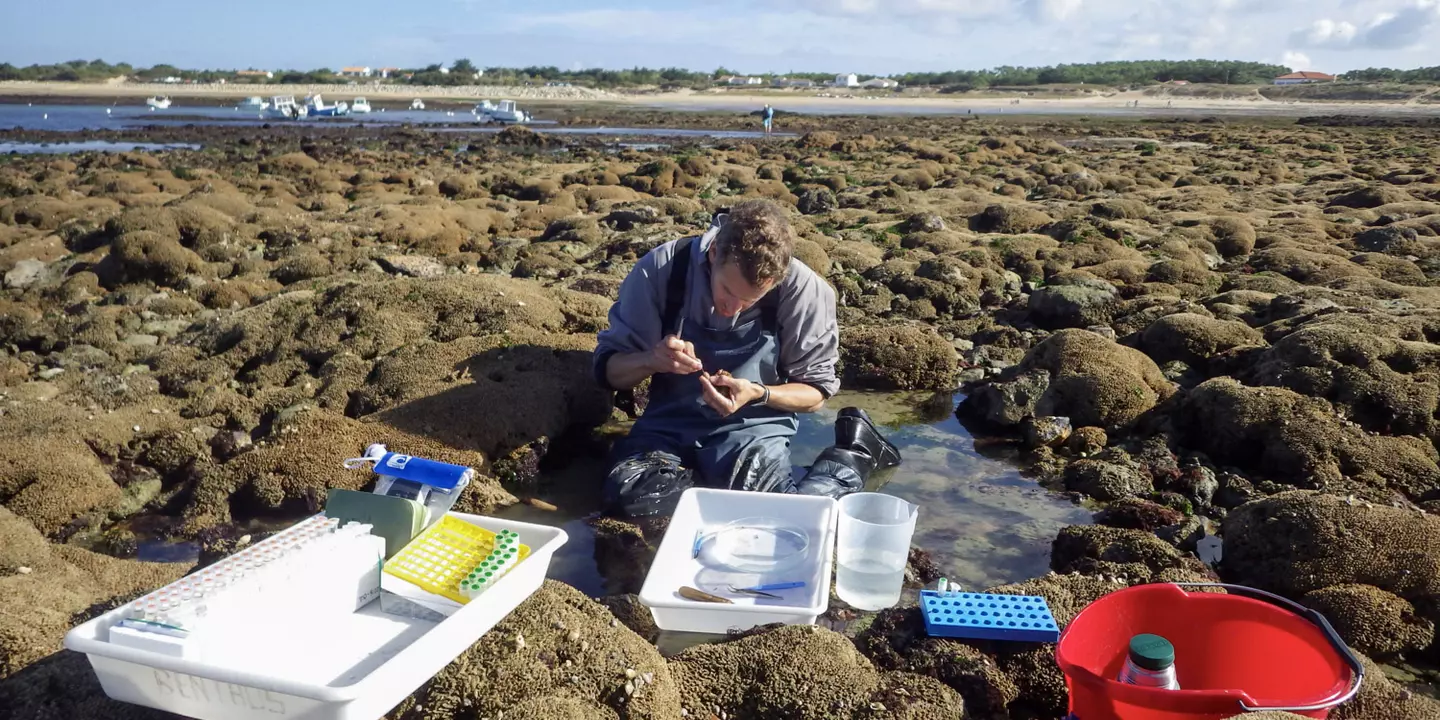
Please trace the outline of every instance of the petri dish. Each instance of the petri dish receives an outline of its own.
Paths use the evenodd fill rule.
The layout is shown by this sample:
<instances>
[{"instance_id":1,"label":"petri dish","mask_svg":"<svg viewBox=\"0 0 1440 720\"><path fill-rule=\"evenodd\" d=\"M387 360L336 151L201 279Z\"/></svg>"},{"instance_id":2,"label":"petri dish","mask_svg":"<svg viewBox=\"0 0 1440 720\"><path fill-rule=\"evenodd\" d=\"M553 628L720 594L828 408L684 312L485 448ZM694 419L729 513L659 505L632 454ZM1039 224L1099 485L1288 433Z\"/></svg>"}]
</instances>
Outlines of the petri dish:
<instances>
[{"instance_id":1,"label":"petri dish","mask_svg":"<svg viewBox=\"0 0 1440 720\"><path fill-rule=\"evenodd\" d=\"M791 568L801 562L807 557L810 541L808 532L803 528L775 517L750 517L734 521L707 535L704 544L704 555L713 562L735 571L751 573L763 573Z\"/></svg>"}]
</instances>

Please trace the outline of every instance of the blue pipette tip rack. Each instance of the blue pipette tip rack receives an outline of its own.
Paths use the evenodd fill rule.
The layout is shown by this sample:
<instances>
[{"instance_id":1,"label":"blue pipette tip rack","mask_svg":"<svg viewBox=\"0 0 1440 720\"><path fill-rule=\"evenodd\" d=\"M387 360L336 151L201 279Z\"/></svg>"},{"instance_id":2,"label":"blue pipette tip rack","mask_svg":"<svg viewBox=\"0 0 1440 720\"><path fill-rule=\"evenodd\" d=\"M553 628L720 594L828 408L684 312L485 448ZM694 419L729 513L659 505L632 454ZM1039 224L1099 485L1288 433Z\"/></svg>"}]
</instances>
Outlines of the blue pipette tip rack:
<instances>
[{"instance_id":1,"label":"blue pipette tip rack","mask_svg":"<svg viewBox=\"0 0 1440 720\"><path fill-rule=\"evenodd\" d=\"M920 605L927 633L931 636L1009 641L1054 643L1058 641L1060 632L1046 601L1041 597L923 590L920 595Z\"/></svg>"}]
</instances>

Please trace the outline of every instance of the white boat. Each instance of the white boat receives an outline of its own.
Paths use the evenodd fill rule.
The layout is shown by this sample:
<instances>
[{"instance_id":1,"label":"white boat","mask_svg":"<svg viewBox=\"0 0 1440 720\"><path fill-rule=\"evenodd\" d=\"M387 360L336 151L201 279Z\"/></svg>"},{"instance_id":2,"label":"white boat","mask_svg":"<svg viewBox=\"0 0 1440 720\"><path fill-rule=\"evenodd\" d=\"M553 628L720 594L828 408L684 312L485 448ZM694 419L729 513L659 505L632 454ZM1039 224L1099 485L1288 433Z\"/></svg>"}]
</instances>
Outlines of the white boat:
<instances>
[{"instance_id":1,"label":"white boat","mask_svg":"<svg viewBox=\"0 0 1440 720\"><path fill-rule=\"evenodd\" d=\"M146 100L146 104L152 108L161 109L167 109L172 105L172 100L166 96L152 96Z\"/></svg>"},{"instance_id":2,"label":"white boat","mask_svg":"<svg viewBox=\"0 0 1440 720\"><path fill-rule=\"evenodd\" d=\"M488 123L493 122L515 124L529 123L533 119L530 114L518 108L514 100L502 100L497 104L493 104L487 100L477 105L474 110L478 120Z\"/></svg>"},{"instance_id":3,"label":"white boat","mask_svg":"<svg viewBox=\"0 0 1440 720\"><path fill-rule=\"evenodd\" d=\"M327 105L320 94L316 94L306 98L306 105L309 116L324 117L330 117L343 116L349 114L349 106L343 101L331 105Z\"/></svg>"},{"instance_id":4,"label":"white boat","mask_svg":"<svg viewBox=\"0 0 1440 720\"><path fill-rule=\"evenodd\" d=\"M350 105L350 113L367 113L371 112L371 107L366 98L362 97L356 97Z\"/></svg>"},{"instance_id":5,"label":"white boat","mask_svg":"<svg viewBox=\"0 0 1440 720\"><path fill-rule=\"evenodd\" d=\"M292 94L288 96L273 96L270 101L270 107L267 112L270 116L287 119L299 119L308 116L308 107L297 102Z\"/></svg>"},{"instance_id":6,"label":"white boat","mask_svg":"<svg viewBox=\"0 0 1440 720\"><path fill-rule=\"evenodd\" d=\"M259 96L251 96L238 104L236 109L244 111L262 112L270 107L269 103Z\"/></svg>"},{"instance_id":7,"label":"white boat","mask_svg":"<svg viewBox=\"0 0 1440 720\"><path fill-rule=\"evenodd\" d=\"M425 105L422 99L417 98L412 101L410 108L412 110L425 110Z\"/></svg>"}]
</instances>

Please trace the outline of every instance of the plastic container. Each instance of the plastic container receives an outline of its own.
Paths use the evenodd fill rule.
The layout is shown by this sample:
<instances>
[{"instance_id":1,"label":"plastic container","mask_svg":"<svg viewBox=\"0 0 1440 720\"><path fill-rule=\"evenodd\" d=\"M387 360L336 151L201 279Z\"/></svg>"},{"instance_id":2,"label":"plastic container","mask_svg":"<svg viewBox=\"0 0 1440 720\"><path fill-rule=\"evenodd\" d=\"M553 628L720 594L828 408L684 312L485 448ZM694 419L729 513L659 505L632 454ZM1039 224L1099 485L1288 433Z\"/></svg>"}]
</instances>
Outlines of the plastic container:
<instances>
[{"instance_id":1,"label":"plastic container","mask_svg":"<svg viewBox=\"0 0 1440 720\"><path fill-rule=\"evenodd\" d=\"M374 443L367 447L365 457L346 460L343 464L347 469L357 469L368 463L374 463L374 471L378 476L374 494L411 500L423 506L426 513L423 523L425 527L432 525L449 512L475 474L473 468L388 451L384 444Z\"/></svg>"},{"instance_id":2,"label":"plastic container","mask_svg":"<svg viewBox=\"0 0 1440 720\"><path fill-rule=\"evenodd\" d=\"M1057 646L1057 661L1066 677L1072 716L1081 720L1225 720L1248 712L1285 711L1311 718L1327 718L1330 709L1355 696L1365 670L1321 614L1278 596L1239 586L1211 584L1156 584L1131 587L1105 596L1086 607L1065 629ZM1131 637L1144 633L1163 636L1174 645L1174 665L1181 690L1170 690L1125 684L1116 680L1127 658ZM1226 589L1229 593L1188 592L1181 587Z\"/></svg>"},{"instance_id":3,"label":"plastic container","mask_svg":"<svg viewBox=\"0 0 1440 720\"><path fill-rule=\"evenodd\" d=\"M836 594L854 608L873 611L893 606L900 598L906 564L918 511L917 506L889 494L862 492L849 495L839 501L839 513L836 583Z\"/></svg>"},{"instance_id":4,"label":"plastic container","mask_svg":"<svg viewBox=\"0 0 1440 720\"><path fill-rule=\"evenodd\" d=\"M267 628L260 622L234 627L231 657L211 662L195 662L109 643L107 632L123 618L123 606L72 629L65 637L65 647L87 656L106 694L111 698L205 720L256 720L260 718L290 717L311 720L377 720L450 663L541 586L554 552L568 540L566 532L558 528L451 512L450 516L494 530L513 529L532 550L531 555L495 584L483 602L470 602L439 623L385 613L376 601L353 613L333 615L327 622L296 628Z\"/></svg>"},{"instance_id":5,"label":"plastic container","mask_svg":"<svg viewBox=\"0 0 1440 720\"><path fill-rule=\"evenodd\" d=\"M828 607L838 506L835 500L825 497L694 488L683 493L661 542L640 594L640 601L649 608L660 630L720 634L772 623L813 624ZM776 599L730 592L729 586L741 588L804 581L803 587L775 591ZM685 585L733 601L727 604L688 600L677 593ZM763 563L763 555L756 552L764 542L777 542L785 557L774 564ZM805 550L794 553L791 533L798 531L806 536ZM741 532L728 540L720 536L721 529ZM754 570L736 569L737 562Z\"/></svg>"},{"instance_id":6,"label":"plastic container","mask_svg":"<svg viewBox=\"0 0 1440 720\"><path fill-rule=\"evenodd\" d=\"M1180 690L1174 664L1174 646L1166 639L1157 635L1141 633L1131 638L1128 649L1126 661L1116 681L1126 684L1170 690Z\"/></svg>"}]
</instances>

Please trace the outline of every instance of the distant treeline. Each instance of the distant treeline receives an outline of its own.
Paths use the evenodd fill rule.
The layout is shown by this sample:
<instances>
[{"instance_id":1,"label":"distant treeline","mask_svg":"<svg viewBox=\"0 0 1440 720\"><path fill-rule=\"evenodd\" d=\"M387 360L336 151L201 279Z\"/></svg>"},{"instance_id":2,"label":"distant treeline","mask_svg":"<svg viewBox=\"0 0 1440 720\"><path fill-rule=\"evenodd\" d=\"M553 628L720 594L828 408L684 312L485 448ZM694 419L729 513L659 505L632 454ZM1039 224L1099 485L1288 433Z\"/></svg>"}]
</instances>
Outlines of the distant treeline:
<instances>
[{"instance_id":1,"label":"distant treeline","mask_svg":"<svg viewBox=\"0 0 1440 720\"><path fill-rule=\"evenodd\" d=\"M1152 60L1107 62L1036 67L1003 66L991 69L900 74L888 76L904 86L930 86L955 91L984 88L1066 84L1082 84L1102 86L1132 86L1174 81L1239 85L1269 84L1275 77L1291 71L1283 66L1252 62L1196 60L1174 61ZM722 67L708 73L679 68L652 68L563 70L553 66L479 68L468 59L455 60L449 67L438 64L396 71L383 82L418 85L521 84L565 83L600 88L651 86L672 87L703 87L737 73ZM306 70L271 70L266 74L244 74L235 70L188 70L165 64L140 69L126 63L111 64L100 60L77 60L64 63L23 67L0 62L0 80L93 82L122 76L144 81L157 81L172 78L193 82L294 83L315 84L336 82L337 73L329 68ZM1384 68L1353 71L1340 77L1352 81L1414 83L1440 82L1440 66L1407 70ZM760 74L766 81L778 77L826 82L836 77L830 73ZM859 75L861 81L877 76ZM377 76L359 81L379 80Z\"/></svg>"},{"instance_id":2,"label":"distant treeline","mask_svg":"<svg viewBox=\"0 0 1440 720\"><path fill-rule=\"evenodd\" d=\"M1269 83L1275 76L1291 72L1287 67L1253 62L1190 60L1186 61L1124 61L1033 67L1004 66L986 70L927 73L909 73L892 77L903 85L919 85L980 88L994 86L1024 86L1054 84L1087 84L1107 86L1140 85L1180 80L1195 83L1242 84Z\"/></svg>"},{"instance_id":3,"label":"distant treeline","mask_svg":"<svg viewBox=\"0 0 1440 720\"><path fill-rule=\"evenodd\" d=\"M1373 68L1348 72L1340 77L1345 80L1372 82L1417 83L1440 83L1440 66L1404 70L1385 68Z\"/></svg>"}]
</instances>

